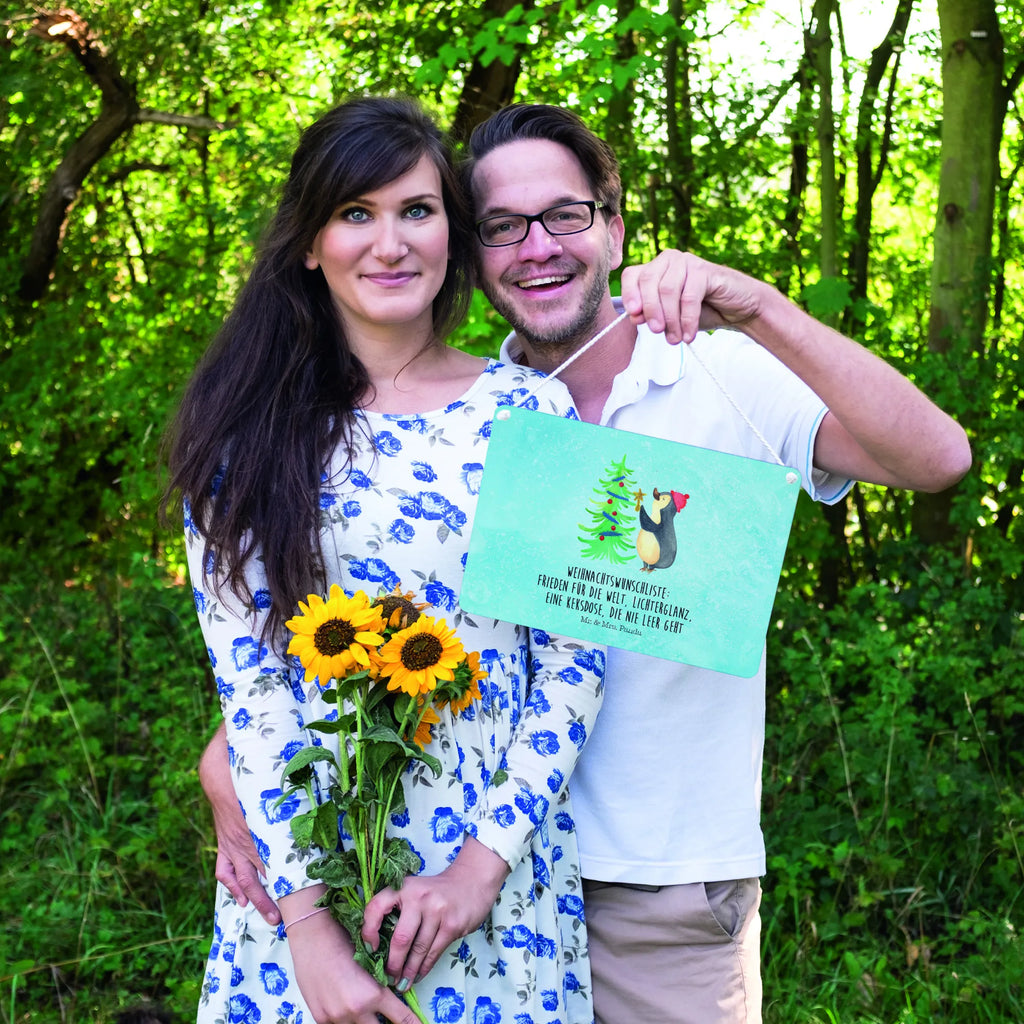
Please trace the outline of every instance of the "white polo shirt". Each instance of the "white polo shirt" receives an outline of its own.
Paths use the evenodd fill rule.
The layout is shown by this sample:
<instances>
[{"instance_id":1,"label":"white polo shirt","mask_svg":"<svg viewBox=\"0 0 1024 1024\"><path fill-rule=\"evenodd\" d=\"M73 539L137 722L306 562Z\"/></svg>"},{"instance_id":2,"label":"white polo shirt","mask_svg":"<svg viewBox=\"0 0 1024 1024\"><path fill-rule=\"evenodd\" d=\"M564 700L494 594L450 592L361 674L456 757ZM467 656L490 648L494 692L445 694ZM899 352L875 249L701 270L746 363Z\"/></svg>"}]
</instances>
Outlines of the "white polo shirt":
<instances>
[{"instance_id":1,"label":"white polo shirt","mask_svg":"<svg viewBox=\"0 0 1024 1024\"><path fill-rule=\"evenodd\" d=\"M661 885L755 877L765 873L765 848L759 822L765 709L765 656L756 675L745 679L609 647L604 706L570 783L584 877L597 880ZM810 496L830 504L842 499L852 483L812 469L815 434L827 410L819 398L777 359L742 333L724 330L699 334L692 345L721 388L683 346L671 346L641 325L630 366L616 376L600 422L605 425L765 461L775 460L732 403L736 404L787 464L799 469ZM516 362L522 351L513 335L502 346L501 359Z\"/></svg>"}]
</instances>

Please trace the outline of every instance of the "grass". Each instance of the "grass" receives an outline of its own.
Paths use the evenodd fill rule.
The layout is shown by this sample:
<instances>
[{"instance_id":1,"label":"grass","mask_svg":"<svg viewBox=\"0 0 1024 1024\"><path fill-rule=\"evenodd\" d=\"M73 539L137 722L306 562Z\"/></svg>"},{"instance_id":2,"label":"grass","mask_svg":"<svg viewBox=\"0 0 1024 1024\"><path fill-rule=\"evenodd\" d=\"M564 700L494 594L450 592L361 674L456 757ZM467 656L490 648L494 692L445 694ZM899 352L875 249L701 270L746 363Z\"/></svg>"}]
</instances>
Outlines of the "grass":
<instances>
[{"instance_id":1,"label":"grass","mask_svg":"<svg viewBox=\"0 0 1024 1024\"><path fill-rule=\"evenodd\" d=\"M184 587L169 587L151 566L105 601L91 586L3 594L0 639L19 638L5 645L0 683L0 920L6 941L0 954L0 1023L111 1021L132 1005L164 1004L186 1020L194 1016L210 929L214 886L211 830L194 769L215 711L199 649L190 651L190 602Z\"/></svg>"},{"instance_id":2,"label":"grass","mask_svg":"<svg viewBox=\"0 0 1024 1024\"><path fill-rule=\"evenodd\" d=\"M765 762L764 819L770 856L762 915L766 1024L984 1024L1024 1020L1024 953L1019 936L1024 898L1023 695L1017 682L1020 636L1000 647L971 623L984 621L992 595L957 594L957 622L936 635L941 616L928 601L909 612L871 588L852 592L841 613L812 624L801 620L800 598L779 597L788 632L773 639ZM214 837L194 769L217 712L189 591L158 563L138 556L122 572L66 583L14 580L0 594L0 934L0 1024L181 1024L194 1018L212 922ZM918 614L932 634L918 642ZM163 1019L141 1011L163 1006Z\"/></svg>"}]
</instances>

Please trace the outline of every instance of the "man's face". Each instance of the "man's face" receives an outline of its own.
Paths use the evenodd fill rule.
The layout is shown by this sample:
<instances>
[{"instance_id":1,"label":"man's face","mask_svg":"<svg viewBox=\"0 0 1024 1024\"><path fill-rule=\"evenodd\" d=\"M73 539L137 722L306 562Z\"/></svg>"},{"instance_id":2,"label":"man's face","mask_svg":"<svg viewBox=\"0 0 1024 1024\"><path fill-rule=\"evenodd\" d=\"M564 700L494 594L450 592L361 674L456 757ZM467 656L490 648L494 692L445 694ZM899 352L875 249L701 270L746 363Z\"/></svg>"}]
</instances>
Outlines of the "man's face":
<instances>
[{"instance_id":1,"label":"man's face","mask_svg":"<svg viewBox=\"0 0 1024 1024\"><path fill-rule=\"evenodd\" d=\"M488 247L476 242L481 288L492 304L523 340L537 349L565 349L568 355L614 318L608 287L609 273L622 262L623 223L619 215L609 219L597 211L592 227L578 234L552 236L539 221L531 223L526 238L509 246ZM523 140L499 146L476 164L472 180L476 219L509 214L533 215L564 202L596 199L577 158L563 145L547 140Z\"/></svg>"}]
</instances>

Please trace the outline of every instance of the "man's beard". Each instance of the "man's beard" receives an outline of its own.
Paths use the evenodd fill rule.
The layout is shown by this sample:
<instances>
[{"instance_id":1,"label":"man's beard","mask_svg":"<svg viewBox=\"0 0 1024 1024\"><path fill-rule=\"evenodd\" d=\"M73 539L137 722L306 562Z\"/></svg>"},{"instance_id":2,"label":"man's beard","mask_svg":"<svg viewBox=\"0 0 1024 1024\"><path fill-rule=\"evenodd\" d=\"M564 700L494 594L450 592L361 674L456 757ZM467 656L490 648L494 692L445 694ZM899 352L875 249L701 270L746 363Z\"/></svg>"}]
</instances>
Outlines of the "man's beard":
<instances>
[{"instance_id":1,"label":"man's beard","mask_svg":"<svg viewBox=\"0 0 1024 1024\"><path fill-rule=\"evenodd\" d=\"M608 290L608 270L602 261L581 299L576 313L563 323L534 329L510 296L517 284L510 282L505 289L496 288L481 280L480 287L497 312L508 322L518 337L537 351L546 353L563 352L566 357L579 348L598 331L598 318Z\"/></svg>"}]
</instances>

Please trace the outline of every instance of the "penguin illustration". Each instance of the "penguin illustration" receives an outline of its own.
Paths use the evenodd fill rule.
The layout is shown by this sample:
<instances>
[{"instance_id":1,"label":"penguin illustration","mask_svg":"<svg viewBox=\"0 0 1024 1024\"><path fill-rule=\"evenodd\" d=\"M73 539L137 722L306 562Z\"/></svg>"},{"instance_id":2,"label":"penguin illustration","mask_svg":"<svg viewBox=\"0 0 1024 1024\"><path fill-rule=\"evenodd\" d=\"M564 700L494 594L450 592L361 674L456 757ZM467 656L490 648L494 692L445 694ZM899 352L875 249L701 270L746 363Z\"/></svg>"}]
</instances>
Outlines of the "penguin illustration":
<instances>
[{"instance_id":1,"label":"penguin illustration","mask_svg":"<svg viewBox=\"0 0 1024 1024\"><path fill-rule=\"evenodd\" d=\"M639 557L644 564L641 571L650 572L657 568L667 568L673 564L677 553L677 540L673 521L676 514L686 505L689 495L673 491L660 492L654 487L651 515L642 506L639 510L640 529L637 535L636 546Z\"/></svg>"}]
</instances>

